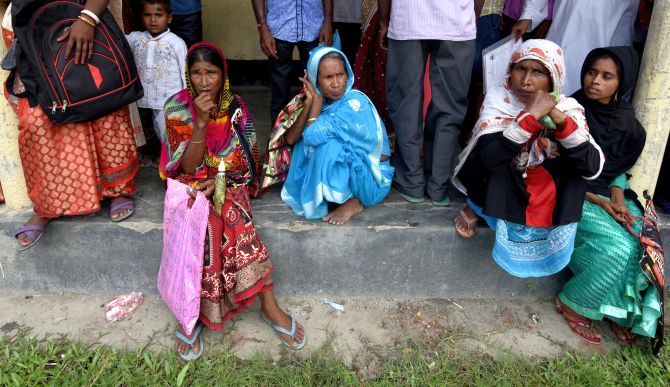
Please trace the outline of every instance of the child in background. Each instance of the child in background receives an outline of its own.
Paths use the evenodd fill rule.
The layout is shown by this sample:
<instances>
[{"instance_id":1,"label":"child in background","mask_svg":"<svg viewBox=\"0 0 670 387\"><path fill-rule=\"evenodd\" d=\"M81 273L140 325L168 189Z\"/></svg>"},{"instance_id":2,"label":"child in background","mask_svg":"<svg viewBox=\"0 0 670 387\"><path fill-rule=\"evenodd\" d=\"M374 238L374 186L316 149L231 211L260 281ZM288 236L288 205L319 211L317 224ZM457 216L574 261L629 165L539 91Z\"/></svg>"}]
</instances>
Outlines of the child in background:
<instances>
[{"instance_id":1,"label":"child in background","mask_svg":"<svg viewBox=\"0 0 670 387\"><path fill-rule=\"evenodd\" d=\"M162 144L165 138L165 118L163 109L165 101L174 94L186 88L185 73L185 60L187 48L183 40L169 30L168 26L172 19L170 0L140 0L141 18L146 31L135 31L126 36L134 55L140 78L144 91L144 97L137 102L142 116L151 115L156 136Z\"/></svg>"}]
</instances>

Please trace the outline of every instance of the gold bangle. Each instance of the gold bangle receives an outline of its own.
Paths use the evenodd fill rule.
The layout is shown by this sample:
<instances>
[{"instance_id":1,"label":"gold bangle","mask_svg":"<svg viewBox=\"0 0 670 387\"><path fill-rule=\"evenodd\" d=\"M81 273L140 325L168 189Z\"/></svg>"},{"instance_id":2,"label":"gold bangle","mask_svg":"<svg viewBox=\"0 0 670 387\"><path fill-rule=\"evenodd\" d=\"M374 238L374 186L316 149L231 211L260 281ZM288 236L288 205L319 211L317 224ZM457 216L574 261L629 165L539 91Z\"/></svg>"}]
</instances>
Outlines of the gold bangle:
<instances>
[{"instance_id":1,"label":"gold bangle","mask_svg":"<svg viewBox=\"0 0 670 387\"><path fill-rule=\"evenodd\" d=\"M193 144L200 144L205 142L205 141L204 137L201 141L195 141L191 140L190 143Z\"/></svg>"},{"instance_id":2,"label":"gold bangle","mask_svg":"<svg viewBox=\"0 0 670 387\"><path fill-rule=\"evenodd\" d=\"M84 21L89 22L95 25L97 25L97 24L94 19L93 19L89 16L85 14L81 14L77 17Z\"/></svg>"},{"instance_id":3,"label":"gold bangle","mask_svg":"<svg viewBox=\"0 0 670 387\"><path fill-rule=\"evenodd\" d=\"M316 118L310 118L305 122L309 124L310 123L312 123L316 121L318 119Z\"/></svg>"},{"instance_id":4,"label":"gold bangle","mask_svg":"<svg viewBox=\"0 0 670 387\"><path fill-rule=\"evenodd\" d=\"M84 22L90 26L95 29L96 25L93 21L90 20L86 17L80 14L78 17L78 19Z\"/></svg>"}]
</instances>

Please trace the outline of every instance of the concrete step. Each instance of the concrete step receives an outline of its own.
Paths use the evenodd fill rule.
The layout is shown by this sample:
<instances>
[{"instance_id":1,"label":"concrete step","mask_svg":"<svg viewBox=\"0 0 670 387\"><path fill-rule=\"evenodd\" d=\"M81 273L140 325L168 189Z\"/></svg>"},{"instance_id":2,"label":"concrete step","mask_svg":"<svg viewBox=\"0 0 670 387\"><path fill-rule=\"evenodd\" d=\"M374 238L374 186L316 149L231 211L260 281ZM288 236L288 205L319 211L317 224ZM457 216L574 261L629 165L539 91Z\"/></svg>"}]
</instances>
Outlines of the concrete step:
<instances>
[{"instance_id":1,"label":"concrete step","mask_svg":"<svg viewBox=\"0 0 670 387\"><path fill-rule=\"evenodd\" d=\"M489 298L553 296L568 275L564 272L554 276L537 279L518 279L507 274L493 262L490 253L493 241L493 232L484 226L479 229L477 237L463 240L453 231L452 220L463 204L457 202L446 208L438 208L426 203L418 205L408 203L392 193L383 204L366 210L345 226L333 226L320 221L305 221L297 217L281 201L277 192L272 192L251 204L258 232L269 251L276 268L274 276L279 294L300 296L393 297ZM135 291L154 292L162 245L162 204L164 189L155 169L143 168L138 176L137 209L135 215L125 222L113 223L108 220L107 209L96 215L62 219L52 222L38 244L24 252L16 252L15 230L30 217L31 211L12 211L0 206L0 260L4 275L0 282L0 289L58 292L111 293ZM665 240L670 242L670 219L665 217L662 223Z\"/></svg>"}]
</instances>

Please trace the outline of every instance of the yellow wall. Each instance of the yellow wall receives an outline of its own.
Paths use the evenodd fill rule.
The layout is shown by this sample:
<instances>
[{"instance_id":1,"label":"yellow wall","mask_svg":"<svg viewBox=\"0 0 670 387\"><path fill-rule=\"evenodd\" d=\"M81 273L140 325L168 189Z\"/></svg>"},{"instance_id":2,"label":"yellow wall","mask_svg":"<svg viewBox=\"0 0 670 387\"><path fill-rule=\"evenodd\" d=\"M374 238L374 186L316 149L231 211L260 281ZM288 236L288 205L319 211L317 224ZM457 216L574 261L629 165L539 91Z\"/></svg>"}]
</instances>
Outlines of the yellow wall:
<instances>
[{"instance_id":1,"label":"yellow wall","mask_svg":"<svg viewBox=\"0 0 670 387\"><path fill-rule=\"evenodd\" d=\"M655 4L637 83L634 104L637 117L646 130L647 138L645 147L635 166L631 171L633 177L631 183L632 188L640 195L647 189L652 196L658 179L670 129L670 86L670 58L667 54L670 50L670 0L657 0Z\"/></svg>"},{"instance_id":2,"label":"yellow wall","mask_svg":"<svg viewBox=\"0 0 670 387\"><path fill-rule=\"evenodd\" d=\"M12 208L30 207L32 204L28 196L21 161L19 156L18 139L18 118L13 109L3 96L0 101L0 177L7 207ZM0 85L4 85L5 81L9 75L9 71L0 70ZM0 57L4 57L7 51L4 42L0 41ZM0 15L4 15L8 3L4 1L0 1Z\"/></svg>"},{"instance_id":3,"label":"yellow wall","mask_svg":"<svg viewBox=\"0 0 670 387\"><path fill-rule=\"evenodd\" d=\"M261 50L259 44L259 37L256 27L256 22L252 6L251 0L202 0L202 18L204 39L221 46L228 59L249 60L257 60L268 59Z\"/></svg>"}]
</instances>

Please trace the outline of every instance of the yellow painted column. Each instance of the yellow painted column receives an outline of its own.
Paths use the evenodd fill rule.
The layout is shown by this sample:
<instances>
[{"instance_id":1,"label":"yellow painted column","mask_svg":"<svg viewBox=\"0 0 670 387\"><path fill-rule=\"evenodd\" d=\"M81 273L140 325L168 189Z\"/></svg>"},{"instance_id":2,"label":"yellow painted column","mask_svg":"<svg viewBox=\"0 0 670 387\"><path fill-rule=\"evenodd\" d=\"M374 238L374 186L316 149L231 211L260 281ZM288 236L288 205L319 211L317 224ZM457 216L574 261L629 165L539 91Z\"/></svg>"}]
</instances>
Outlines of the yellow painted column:
<instances>
[{"instance_id":1,"label":"yellow painted column","mask_svg":"<svg viewBox=\"0 0 670 387\"><path fill-rule=\"evenodd\" d=\"M646 189L652 196L658 178L670 129L670 0L655 0L653 12L640 70L634 102L637 117L645 128L647 133L646 145L640 158L631 172L633 176L631 183L633 189L640 195Z\"/></svg>"},{"instance_id":2,"label":"yellow painted column","mask_svg":"<svg viewBox=\"0 0 670 387\"><path fill-rule=\"evenodd\" d=\"M21 162L19 157L18 142L18 118L14 111L4 97L4 92L0 97L0 180L5 198L6 205L11 208L31 207L32 204L28 196ZM0 85L4 87L4 83L8 76L8 71L0 70ZM5 56L7 49L4 42L0 42L0 58ZM0 2L0 15L4 15L8 3Z\"/></svg>"}]
</instances>

